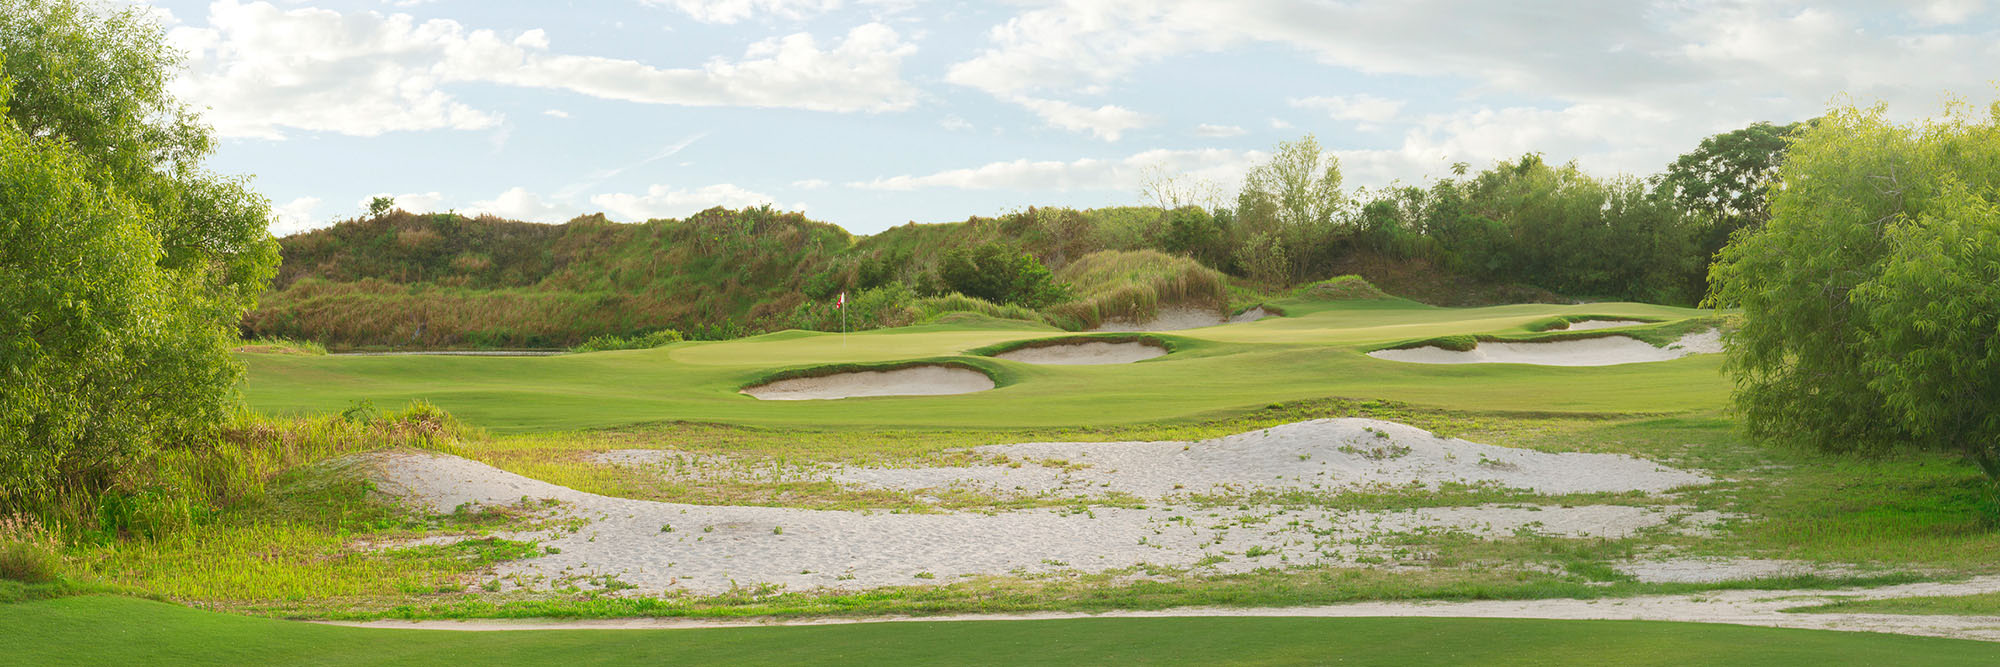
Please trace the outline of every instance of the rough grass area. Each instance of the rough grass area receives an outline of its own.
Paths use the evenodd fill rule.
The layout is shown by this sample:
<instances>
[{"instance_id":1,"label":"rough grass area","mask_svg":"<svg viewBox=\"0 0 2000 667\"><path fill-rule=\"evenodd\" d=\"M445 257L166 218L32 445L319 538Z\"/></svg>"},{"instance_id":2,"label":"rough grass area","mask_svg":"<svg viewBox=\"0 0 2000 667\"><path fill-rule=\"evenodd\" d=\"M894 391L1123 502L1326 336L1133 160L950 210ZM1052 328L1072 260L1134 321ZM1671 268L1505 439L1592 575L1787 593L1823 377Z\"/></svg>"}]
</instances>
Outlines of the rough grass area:
<instances>
[{"instance_id":1,"label":"rough grass area","mask_svg":"<svg viewBox=\"0 0 2000 667\"><path fill-rule=\"evenodd\" d=\"M2000 649L1982 642L1887 635L1660 622L1394 618L1177 618L1014 621L911 622L832 626L758 627L686 630L467 632L350 628L225 615L154 602L108 597L81 597L0 607L0 641L11 647L11 657L33 665L73 661L101 664L285 663L296 664L464 663L470 655L481 664L1052 664L1276 664L1331 663L1363 665L1477 664L1500 665L1624 664L1628 665L1991 664Z\"/></svg>"},{"instance_id":2,"label":"rough grass area","mask_svg":"<svg viewBox=\"0 0 2000 667\"><path fill-rule=\"evenodd\" d=\"M1213 309L1219 312L1228 304L1227 281L1221 274L1191 259L1148 250L1134 251L1101 251L1084 256L1062 268L1056 277L1070 286L1074 299L1045 309L1049 320L1065 328L1076 330L1094 328L1109 320L1143 321L1153 318L1163 305L1172 304Z\"/></svg>"},{"instance_id":3,"label":"rough grass area","mask_svg":"<svg viewBox=\"0 0 2000 667\"><path fill-rule=\"evenodd\" d=\"M1296 288L1292 292L1292 297L1299 298L1333 301L1360 300L1375 300L1392 298L1362 277L1355 275L1344 275L1316 282Z\"/></svg>"},{"instance_id":4,"label":"rough grass area","mask_svg":"<svg viewBox=\"0 0 2000 667\"><path fill-rule=\"evenodd\" d=\"M1530 323L1524 328L1534 332L1556 331L1568 329L1571 325L1583 322L1617 320L1630 320L1655 324L1657 320L1617 316L1583 314L1585 315L1564 315L1554 316Z\"/></svg>"}]
</instances>

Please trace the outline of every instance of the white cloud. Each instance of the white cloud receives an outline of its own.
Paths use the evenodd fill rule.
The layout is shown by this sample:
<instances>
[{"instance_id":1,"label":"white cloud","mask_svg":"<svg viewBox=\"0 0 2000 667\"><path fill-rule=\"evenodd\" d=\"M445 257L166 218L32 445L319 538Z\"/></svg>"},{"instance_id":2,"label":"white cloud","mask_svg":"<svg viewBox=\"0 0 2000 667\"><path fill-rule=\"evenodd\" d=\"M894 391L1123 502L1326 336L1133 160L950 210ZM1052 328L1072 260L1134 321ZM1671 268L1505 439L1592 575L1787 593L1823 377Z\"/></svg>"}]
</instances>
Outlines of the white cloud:
<instances>
[{"instance_id":1,"label":"white cloud","mask_svg":"<svg viewBox=\"0 0 2000 667\"><path fill-rule=\"evenodd\" d=\"M544 115L561 119L566 119L570 118L570 114L568 112L558 109L549 109L542 112Z\"/></svg>"},{"instance_id":2,"label":"white cloud","mask_svg":"<svg viewBox=\"0 0 2000 667\"><path fill-rule=\"evenodd\" d=\"M1377 124L1386 123L1396 119L1405 105L1404 101L1387 99L1364 93L1350 96L1320 96L1289 99L1288 103L1293 107L1323 111L1334 119L1356 121L1366 124Z\"/></svg>"},{"instance_id":3,"label":"white cloud","mask_svg":"<svg viewBox=\"0 0 2000 667\"><path fill-rule=\"evenodd\" d=\"M1103 190L1136 191L1143 182L1148 168L1210 181L1232 190L1250 167L1269 158L1264 152L1217 149L1189 150L1159 149L1142 152L1120 159L1085 158L1072 161L1032 161L1025 159L990 163L976 167L948 170L925 175L903 175L846 184L861 189L901 191L935 188L974 190L1026 190L1065 192L1077 190Z\"/></svg>"},{"instance_id":4,"label":"white cloud","mask_svg":"<svg viewBox=\"0 0 2000 667\"><path fill-rule=\"evenodd\" d=\"M564 90L607 99L670 105L779 107L838 112L899 110L914 105L918 92L900 76L901 62L916 50L887 26L873 23L855 27L836 43L825 46L805 32L750 44L741 60L712 59L695 68L661 68L637 61L551 53L549 36L537 28L507 39L490 30L470 30L451 20L418 21L409 15L347 14L316 8L280 9L268 3L219 0L210 6L207 27L180 26L170 32L175 45L189 53L189 70L174 86L182 98L213 109L206 116L223 136L282 138L285 128L368 136L397 131L441 129L484 129L499 125L500 117L459 102L444 87L469 82Z\"/></svg>"},{"instance_id":5,"label":"white cloud","mask_svg":"<svg viewBox=\"0 0 2000 667\"><path fill-rule=\"evenodd\" d=\"M624 193L600 194L590 198L591 203L603 208L618 220L641 221L660 218L681 218L712 207L743 208L775 203L775 198L730 184L715 184L692 190L677 189L663 185L650 186L644 195ZM804 209L803 205L795 205L793 209Z\"/></svg>"},{"instance_id":6,"label":"white cloud","mask_svg":"<svg viewBox=\"0 0 2000 667\"><path fill-rule=\"evenodd\" d=\"M641 0L645 4L659 6L669 6L686 14L697 21L707 23L730 24L754 17L765 16L795 20L803 19L838 8L842 4L840 0Z\"/></svg>"},{"instance_id":7,"label":"white cloud","mask_svg":"<svg viewBox=\"0 0 2000 667\"><path fill-rule=\"evenodd\" d=\"M1241 136L1248 132L1240 126L1230 125L1200 124L1195 129L1193 133L1198 137L1219 138L1225 138Z\"/></svg>"},{"instance_id":8,"label":"white cloud","mask_svg":"<svg viewBox=\"0 0 2000 667\"><path fill-rule=\"evenodd\" d=\"M807 179L795 181L790 185L795 188L811 190L823 189L832 184L828 180L814 178L816 179Z\"/></svg>"},{"instance_id":9,"label":"white cloud","mask_svg":"<svg viewBox=\"0 0 2000 667\"><path fill-rule=\"evenodd\" d=\"M557 206L542 199L539 195L517 186L501 193L493 199L475 202L460 213L473 216L488 214L508 219L552 224L564 222L577 216L576 209Z\"/></svg>"},{"instance_id":10,"label":"white cloud","mask_svg":"<svg viewBox=\"0 0 2000 667\"><path fill-rule=\"evenodd\" d=\"M1285 120L1273 117L1269 119L1269 126L1273 129L1289 129L1293 127L1293 124Z\"/></svg>"},{"instance_id":11,"label":"white cloud","mask_svg":"<svg viewBox=\"0 0 2000 667\"><path fill-rule=\"evenodd\" d=\"M1911 12L1919 22L1928 25L1955 25L1964 23L1985 10L1985 0L1929 0L1918 4Z\"/></svg>"},{"instance_id":12,"label":"white cloud","mask_svg":"<svg viewBox=\"0 0 2000 667\"><path fill-rule=\"evenodd\" d=\"M1154 122L1151 117L1129 109L1113 105L1105 105L1093 109L1057 100L1017 96L1010 100L1034 112L1049 126L1076 132L1087 132L1099 139L1117 142L1124 132L1149 125Z\"/></svg>"},{"instance_id":13,"label":"white cloud","mask_svg":"<svg viewBox=\"0 0 2000 667\"><path fill-rule=\"evenodd\" d=\"M319 198L307 196L298 198L272 209L274 219L267 229L275 236L285 236L299 232L326 226L331 223L316 217L314 212L323 201Z\"/></svg>"},{"instance_id":14,"label":"white cloud","mask_svg":"<svg viewBox=\"0 0 2000 667\"><path fill-rule=\"evenodd\" d=\"M949 115L940 121L940 126L947 130L956 131L969 130L974 128L973 124L963 118L956 115Z\"/></svg>"}]
</instances>

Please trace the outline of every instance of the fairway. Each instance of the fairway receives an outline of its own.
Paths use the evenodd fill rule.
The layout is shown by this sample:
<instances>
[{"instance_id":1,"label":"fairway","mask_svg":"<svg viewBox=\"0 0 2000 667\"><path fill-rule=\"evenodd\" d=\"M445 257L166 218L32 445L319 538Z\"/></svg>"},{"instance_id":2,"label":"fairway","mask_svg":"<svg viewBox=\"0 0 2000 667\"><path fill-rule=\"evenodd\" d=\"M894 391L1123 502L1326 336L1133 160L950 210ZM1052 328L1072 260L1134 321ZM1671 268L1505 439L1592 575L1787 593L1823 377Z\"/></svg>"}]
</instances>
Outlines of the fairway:
<instances>
[{"instance_id":1,"label":"fairway","mask_svg":"<svg viewBox=\"0 0 2000 667\"><path fill-rule=\"evenodd\" d=\"M731 341L681 343L657 349L540 357L362 356L242 355L250 369L244 392L254 409L279 414L338 412L363 399L384 407L424 398L471 424L504 433L562 430L681 420L742 425L855 429L922 428L1022 429L1183 422L1246 412L1269 404L1333 396L1396 401L1451 410L1574 413L1669 413L1717 409L1727 396L1718 355L1595 368L1496 364L1450 367L1370 359L1364 353L1387 344L1452 335L1526 335L1528 325L1555 315L1625 316L1664 322L1714 315L1714 311L1625 303L1444 309L1402 300L1320 301L1275 301L1294 316L1163 334L1176 343L1173 354L1137 363L1100 366L1053 366L966 355L972 349L1006 342L1066 336L1066 332L977 324L942 324L841 334L790 331ZM737 392L771 373L837 364L901 362L956 359L985 367L1001 385L995 390L950 397L874 397L830 401L762 402Z\"/></svg>"},{"instance_id":2,"label":"fairway","mask_svg":"<svg viewBox=\"0 0 2000 667\"><path fill-rule=\"evenodd\" d=\"M101 597L80 597L0 606L0 662L20 664L273 664L312 665L433 664L998 664L1015 665L1130 664L1579 665L1724 665L1873 664L1984 665L2000 659L2000 647L1985 642L1886 635L1661 622L1389 618L1330 619L1245 617L868 623L855 625L669 630L571 630L472 632L348 628L218 614L141 600Z\"/></svg>"}]
</instances>

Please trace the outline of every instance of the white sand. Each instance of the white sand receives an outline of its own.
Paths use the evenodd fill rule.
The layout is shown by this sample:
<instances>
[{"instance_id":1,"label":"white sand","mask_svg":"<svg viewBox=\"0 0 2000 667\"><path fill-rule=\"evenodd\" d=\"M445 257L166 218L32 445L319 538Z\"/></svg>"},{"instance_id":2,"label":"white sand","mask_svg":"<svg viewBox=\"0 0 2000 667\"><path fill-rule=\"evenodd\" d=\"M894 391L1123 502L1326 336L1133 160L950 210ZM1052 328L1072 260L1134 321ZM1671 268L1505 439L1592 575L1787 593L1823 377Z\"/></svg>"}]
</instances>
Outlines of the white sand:
<instances>
[{"instance_id":1,"label":"white sand","mask_svg":"<svg viewBox=\"0 0 2000 667\"><path fill-rule=\"evenodd\" d=\"M1260 306L1249 309L1233 316L1228 321L1232 323L1254 322L1271 316L1271 313Z\"/></svg>"},{"instance_id":2,"label":"white sand","mask_svg":"<svg viewBox=\"0 0 2000 667\"><path fill-rule=\"evenodd\" d=\"M1056 365L1093 365L1130 363L1167 355L1167 350L1159 346L1138 342L1108 342L1093 341L1020 348L994 355L995 358L1028 363Z\"/></svg>"},{"instance_id":3,"label":"white sand","mask_svg":"<svg viewBox=\"0 0 2000 667\"><path fill-rule=\"evenodd\" d=\"M1665 361L1690 355L1718 353L1722 351L1719 331L1712 329L1703 332L1689 333L1663 349L1627 336L1612 336L1545 342L1480 342L1474 350L1461 352L1431 346L1370 352L1368 356L1393 361L1434 364L1511 363L1558 366L1600 366Z\"/></svg>"},{"instance_id":4,"label":"white sand","mask_svg":"<svg viewBox=\"0 0 2000 667\"><path fill-rule=\"evenodd\" d=\"M875 396L945 395L971 393L993 389L996 385L988 375L969 369L946 366L920 366L883 371L860 371L813 377L787 379L745 389L740 392L762 400L812 400Z\"/></svg>"},{"instance_id":5,"label":"white sand","mask_svg":"<svg viewBox=\"0 0 2000 667\"><path fill-rule=\"evenodd\" d=\"M1564 330L1569 331L1583 331L1615 328L1648 324L1646 321L1614 319L1612 320L1589 320L1569 323Z\"/></svg>"},{"instance_id":6,"label":"white sand","mask_svg":"<svg viewBox=\"0 0 2000 667\"><path fill-rule=\"evenodd\" d=\"M1004 495L1095 495L1118 491L1150 500L1188 494L1236 495L1258 491L1335 491L1449 483L1486 484L1550 494L1636 491L1656 492L1713 482L1709 477L1618 454L1552 453L1487 445L1438 437L1415 427L1379 420L1351 418L1308 421L1197 442L1026 443L979 447L971 450L992 464L967 467L895 468L841 468L830 473L838 481L895 489L968 488Z\"/></svg>"},{"instance_id":7,"label":"white sand","mask_svg":"<svg viewBox=\"0 0 2000 667\"><path fill-rule=\"evenodd\" d=\"M1827 590L1723 590L1684 595L1661 595L1591 600L1564 599L1451 602L1438 601L1358 603L1309 607L1259 608L1191 607L1157 610L1090 612L1042 612L1011 614L968 614L913 617L827 617L796 619L718 619L644 618L571 620L511 619L411 621L391 620L335 624L389 628L478 631L538 629L637 629L730 627L760 625L810 625L916 621L1038 620L1080 618L1239 617L1340 617L1518 618L1568 620L1637 620L1718 623L1770 627L1894 633L2000 642L2000 617L1845 613L1818 614L1786 613L1785 609L1845 600L1975 595L2000 592L2000 576L1986 576L1953 583L1920 583L1871 588Z\"/></svg>"},{"instance_id":8,"label":"white sand","mask_svg":"<svg viewBox=\"0 0 2000 667\"><path fill-rule=\"evenodd\" d=\"M1153 319L1140 322L1121 319L1107 320L1091 331L1113 332L1164 331L1200 328L1221 325L1231 321L1219 312L1212 309L1181 306L1161 306Z\"/></svg>"},{"instance_id":9,"label":"white sand","mask_svg":"<svg viewBox=\"0 0 2000 667\"><path fill-rule=\"evenodd\" d=\"M1121 491L1147 500L1143 507L1072 506L993 513L915 514L679 504L598 496L534 480L461 458L416 451L370 454L380 491L443 513L466 504L507 506L529 498L560 501L554 518L581 518L581 528L537 531L512 536L557 548L559 553L504 564L496 573L507 586L545 591L605 574L638 587L628 594L721 593L737 587L781 586L788 590L843 589L950 582L965 576L1101 571L1152 565L1228 574L1261 568L1350 563L1361 557L1397 559L1410 546L1385 537L1401 534L1456 532L1482 537L1508 537L1524 531L1557 536L1619 538L1656 525L1700 531L1723 517L1675 505L1490 505L1373 511L1229 503L1201 506L1182 496L1193 493L1237 494L1262 489L1334 489L1404 483L1487 482L1548 492L1661 490L1709 481L1703 476L1617 455L1539 453L1440 439L1408 426L1370 420L1348 419L1307 422L1201 442L1025 444L978 448L978 455L1038 460L1013 468L1000 465L959 468L889 469L832 466L794 478L900 488L1009 484L1076 496ZM686 454L623 450L598 456L624 465L656 465L686 474L716 461ZM1040 464L1058 455L1084 468L1059 471Z\"/></svg>"}]
</instances>

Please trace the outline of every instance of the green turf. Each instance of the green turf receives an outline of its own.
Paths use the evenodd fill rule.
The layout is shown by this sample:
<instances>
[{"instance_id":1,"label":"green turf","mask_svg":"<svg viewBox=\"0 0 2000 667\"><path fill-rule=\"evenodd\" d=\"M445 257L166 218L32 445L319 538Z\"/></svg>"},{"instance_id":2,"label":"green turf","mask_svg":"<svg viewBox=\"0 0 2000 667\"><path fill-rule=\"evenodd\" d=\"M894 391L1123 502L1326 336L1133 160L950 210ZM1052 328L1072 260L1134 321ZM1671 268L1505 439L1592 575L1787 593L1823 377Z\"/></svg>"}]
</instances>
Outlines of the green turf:
<instances>
[{"instance_id":1,"label":"green turf","mask_svg":"<svg viewBox=\"0 0 2000 667\"><path fill-rule=\"evenodd\" d=\"M1508 665L1618 664L1622 665L1991 664L2000 659L2000 644L1877 634L1659 622L1393 618L1189 618L887 623L837 626L762 627L694 630L575 630L468 632L346 628L221 614L129 598L79 597L0 606L0 663L41 664L567 664L1325 664L1386 665L1463 664Z\"/></svg>"},{"instance_id":2,"label":"green turf","mask_svg":"<svg viewBox=\"0 0 2000 667\"><path fill-rule=\"evenodd\" d=\"M1723 405L1727 390L1716 354L1658 363L1582 368L1492 364L1445 366L1382 361L1362 352L1391 342L1453 334L1518 334L1551 315L1583 313L1674 320L1711 315L1706 311L1639 304L1523 305L1447 310L1399 300L1327 302L1299 300L1282 304L1294 316L1175 333L1186 346L1165 357L1124 366L1047 366L973 358L967 361L997 364L1011 381L990 392L942 397L883 397L829 401L763 402L736 393L741 386L778 371L828 364L880 362L963 355L980 347L1053 335L973 324L920 326L843 335L792 331L730 341L681 343L663 348L534 358L316 356L247 354L246 397L260 411L284 414L338 411L363 398L384 406L425 398L469 423L504 432L561 430L671 420L825 428L1031 428L1141 424L1209 418L1287 401L1334 396L1380 399L1464 410L1656 413L1714 409Z\"/></svg>"},{"instance_id":3,"label":"green turf","mask_svg":"<svg viewBox=\"0 0 2000 667\"><path fill-rule=\"evenodd\" d=\"M1942 596L1843 601L1785 610L1798 613L1860 613L1883 614L1985 616L1995 617L1996 623L2000 623L2000 592L1960 596Z\"/></svg>"}]
</instances>

